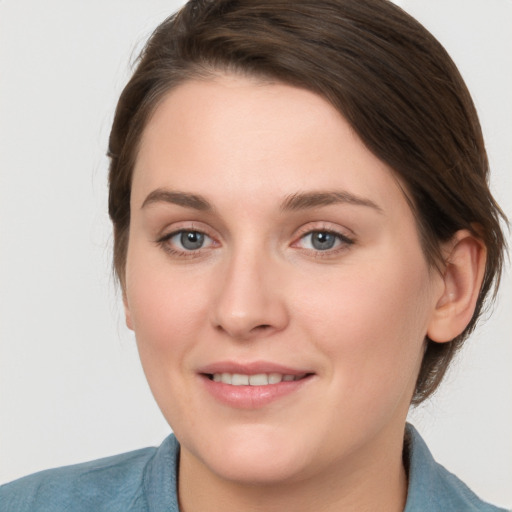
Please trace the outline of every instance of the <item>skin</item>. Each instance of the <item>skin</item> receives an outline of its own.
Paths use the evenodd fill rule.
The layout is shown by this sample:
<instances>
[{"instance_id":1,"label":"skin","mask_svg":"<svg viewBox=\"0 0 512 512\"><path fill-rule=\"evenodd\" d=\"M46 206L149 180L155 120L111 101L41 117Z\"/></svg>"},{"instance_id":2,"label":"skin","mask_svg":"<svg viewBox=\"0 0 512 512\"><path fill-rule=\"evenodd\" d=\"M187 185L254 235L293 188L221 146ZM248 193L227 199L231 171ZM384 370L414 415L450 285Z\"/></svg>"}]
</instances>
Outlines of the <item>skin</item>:
<instances>
[{"instance_id":1,"label":"skin","mask_svg":"<svg viewBox=\"0 0 512 512\"><path fill-rule=\"evenodd\" d=\"M145 128L134 172L124 294L127 324L135 332L142 364L156 401L181 443L179 497L182 510L404 510L407 483L402 461L404 424L422 358L425 335L444 342L467 322L481 275L484 250L467 233L459 233L445 250L454 257L443 274L429 268L420 246L415 219L392 171L365 147L338 112L322 98L310 92L278 83L264 83L246 77L218 76L208 80L188 82L169 92ZM312 376L297 390L262 407L239 409L217 401L207 391L198 370L218 361L250 362L265 361L305 370ZM289 206L292 195L337 192L337 202ZM180 230L205 233L204 246L192 252L180 245ZM334 233L334 248L320 251L312 244L312 231ZM190 193L207 200L211 209L190 200Z\"/></svg>"}]
</instances>

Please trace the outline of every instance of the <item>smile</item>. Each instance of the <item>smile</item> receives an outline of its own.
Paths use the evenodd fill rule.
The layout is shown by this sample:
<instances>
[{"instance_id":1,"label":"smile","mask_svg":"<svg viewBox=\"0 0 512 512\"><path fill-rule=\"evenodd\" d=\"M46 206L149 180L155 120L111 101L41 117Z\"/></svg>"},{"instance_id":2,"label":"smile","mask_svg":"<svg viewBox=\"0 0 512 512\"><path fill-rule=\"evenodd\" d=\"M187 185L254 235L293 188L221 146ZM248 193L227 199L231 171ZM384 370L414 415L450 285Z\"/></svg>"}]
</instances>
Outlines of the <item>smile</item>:
<instances>
[{"instance_id":1,"label":"smile","mask_svg":"<svg viewBox=\"0 0 512 512\"><path fill-rule=\"evenodd\" d=\"M316 374L282 367L279 372L277 368L268 368L277 365L257 364L251 366L266 366L267 368L250 369L234 368L230 371L225 371L227 365L221 364L224 368L211 368L198 374L207 393L221 403L235 409L256 410L269 405L276 401L295 394L315 380Z\"/></svg>"},{"instance_id":2,"label":"smile","mask_svg":"<svg viewBox=\"0 0 512 512\"><path fill-rule=\"evenodd\" d=\"M273 373L261 373L249 375L248 374L232 373L222 372L224 373L218 373L210 374L209 378L215 382L222 382L222 383L234 386L261 386L274 385L283 382L291 382L300 380L306 376L306 374L298 375L284 374L272 372Z\"/></svg>"}]
</instances>

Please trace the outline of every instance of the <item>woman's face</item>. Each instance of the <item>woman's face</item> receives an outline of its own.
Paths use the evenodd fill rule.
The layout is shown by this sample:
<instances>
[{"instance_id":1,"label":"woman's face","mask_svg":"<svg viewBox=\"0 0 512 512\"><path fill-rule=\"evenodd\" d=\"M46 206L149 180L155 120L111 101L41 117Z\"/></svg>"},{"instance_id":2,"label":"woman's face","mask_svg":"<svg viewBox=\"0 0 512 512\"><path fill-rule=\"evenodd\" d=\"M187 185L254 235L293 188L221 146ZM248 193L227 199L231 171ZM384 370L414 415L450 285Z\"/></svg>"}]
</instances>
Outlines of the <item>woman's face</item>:
<instances>
[{"instance_id":1,"label":"woman's face","mask_svg":"<svg viewBox=\"0 0 512 512\"><path fill-rule=\"evenodd\" d=\"M222 75L209 81L191 81L173 90L160 105L146 127L134 171L125 294L127 324L135 331L142 364L155 398L182 445L181 460L202 471L239 482L291 481L368 462L386 454L392 438L401 442L404 423L422 357L424 338L443 286L441 278L428 267L421 249L414 217L391 170L369 152L338 112L320 97L303 89Z\"/></svg>"}]
</instances>

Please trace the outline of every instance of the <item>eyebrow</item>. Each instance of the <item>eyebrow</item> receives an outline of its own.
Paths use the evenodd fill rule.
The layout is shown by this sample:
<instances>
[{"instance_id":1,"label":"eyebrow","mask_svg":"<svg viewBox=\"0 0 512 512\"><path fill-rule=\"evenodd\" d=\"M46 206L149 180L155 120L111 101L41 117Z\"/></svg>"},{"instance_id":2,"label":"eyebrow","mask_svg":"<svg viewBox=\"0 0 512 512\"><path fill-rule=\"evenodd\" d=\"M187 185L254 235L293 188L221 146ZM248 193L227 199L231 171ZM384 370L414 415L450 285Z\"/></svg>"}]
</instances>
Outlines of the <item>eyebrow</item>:
<instances>
[{"instance_id":1,"label":"eyebrow","mask_svg":"<svg viewBox=\"0 0 512 512\"><path fill-rule=\"evenodd\" d=\"M331 191L321 192L312 192L298 193L288 196L281 206L281 211L294 211L311 209L319 207L342 203L372 208L379 213L383 213L383 209L370 199L358 196L346 191Z\"/></svg>"},{"instance_id":2,"label":"eyebrow","mask_svg":"<svg viewBox=\"0 0 512 512\"><path fill-rule=\"evenodd\" d=\"M378 212L383 213L382 208L369 199L360 197L346 191L316 191L312 192L296 193L289 196L284 200L280 207L281 211L297 211L310 209L335 204L348 204L372 208ZM172 204L200 211L209 212L214 211L214 207L207 199L200 195L185 192L175 191L163 188L158 188L153 191L147 196L142 204L141 209L149 205L160 202Z\"/></svg>"},{"instance_id":3,"label":"eyebrow","mask_svg":"<svg viewBox=\"0 0 512 512\"><path fill-rule=\"evenodd\" d=\"M213 207L203 196L190 193L168 190L169 189L158 188L150 193L145 199L142 204L141 209L149 205L160 202L173 204L187 208L203 211L213 211Z\"/></svg>"}]
</instances>

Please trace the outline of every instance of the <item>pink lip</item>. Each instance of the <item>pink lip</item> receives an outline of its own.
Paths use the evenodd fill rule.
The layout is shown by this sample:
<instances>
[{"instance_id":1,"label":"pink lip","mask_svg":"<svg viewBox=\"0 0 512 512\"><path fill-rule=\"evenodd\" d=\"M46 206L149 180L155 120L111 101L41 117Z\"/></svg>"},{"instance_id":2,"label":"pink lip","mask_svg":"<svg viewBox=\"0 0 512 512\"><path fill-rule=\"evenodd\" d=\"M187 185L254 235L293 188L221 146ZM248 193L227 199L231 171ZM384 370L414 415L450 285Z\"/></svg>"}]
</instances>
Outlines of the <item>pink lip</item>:
<instances>
[{"instance_id":1,"label":"pink lip","mask_svg":"<svg viewBox=\"0 0 512 512\"><path fill-rule=\"evenodd\" d=\"M198 373L208 374L221 373L235 373L251 375L263 373L279 373L285 375L302 375L308 373L312 373L309 369L303 369L293 368L274 363L262 361L257 361L242 363L227 361L223 361L210 364L198 369Z\"/></svg>"},{"instance_id":2,"label":"pink lip","mask_svg":"<svg viewBox=\"0 0 512 512\"><path fill-rule=\"evenodd\" d=\"M222 403L234 408L245 409L257 409L265 406L283 397L297 392L312 379L314 375L306 370L288 367L273 363L259 361L241 364L233 362L218 362L201 368L198 373L204 386L209 394ZM235 386L211 380L209 376L215 373L235 373L251 375L262 373L279 373L285 375L306 375L298 381L283 381L279 383L262 386L253 386L247 385Z\"/></svg>"}]
</instances>

